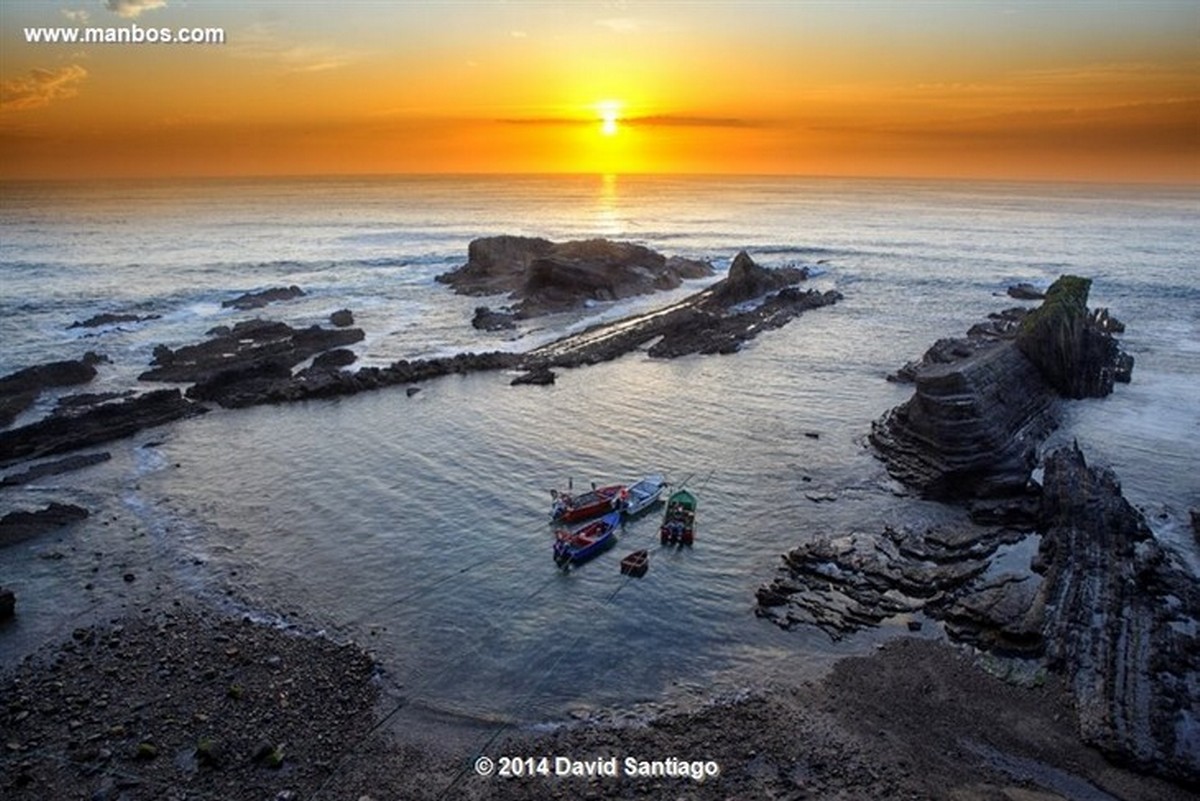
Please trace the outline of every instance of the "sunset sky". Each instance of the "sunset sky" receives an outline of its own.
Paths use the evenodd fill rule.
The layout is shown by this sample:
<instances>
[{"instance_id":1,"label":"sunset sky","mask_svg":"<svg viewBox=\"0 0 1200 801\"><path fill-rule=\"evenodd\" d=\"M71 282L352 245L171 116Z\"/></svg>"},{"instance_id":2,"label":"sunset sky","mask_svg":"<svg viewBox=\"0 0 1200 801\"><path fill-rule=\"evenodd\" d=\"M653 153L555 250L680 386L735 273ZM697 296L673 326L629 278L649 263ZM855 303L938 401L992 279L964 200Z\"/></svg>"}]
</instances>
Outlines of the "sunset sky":
<instances>
[{"instance_id":1,"label":"sunset sky","mask_svg":"<svg viewBox=\"0 0 1200 801\"><path fill-rule=\"evenodd\" d=\"M1146 2L554 2L208 2L204 0L4 0L0 5L0 178L389 173L652 172L955 177L1200 183L1200 1ZM225 44L28 44L27 27L105 27L223 28Z\"/></svg>"}]
</instances>

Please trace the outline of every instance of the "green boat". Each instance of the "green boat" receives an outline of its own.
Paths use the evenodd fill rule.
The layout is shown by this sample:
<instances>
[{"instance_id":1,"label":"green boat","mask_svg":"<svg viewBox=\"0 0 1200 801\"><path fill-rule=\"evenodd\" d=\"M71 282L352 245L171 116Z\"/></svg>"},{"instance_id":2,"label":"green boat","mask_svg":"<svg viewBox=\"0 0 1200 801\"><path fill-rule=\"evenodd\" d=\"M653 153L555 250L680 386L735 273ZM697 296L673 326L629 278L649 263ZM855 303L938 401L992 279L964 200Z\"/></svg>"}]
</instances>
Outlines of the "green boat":
<instances>
[{"instance_id":1,"label":"green boat","mask_svg":"<svg viewBox=\"0 0 1200 801\"><path fill-rule=\"evenodd\" d=\"M680 489L669 496L663 523L660 532L660 539L662 544L671 544L692 545L694 537L694 523L697 500L695 495L684 489Z\"/></svg>"}]
</instances>

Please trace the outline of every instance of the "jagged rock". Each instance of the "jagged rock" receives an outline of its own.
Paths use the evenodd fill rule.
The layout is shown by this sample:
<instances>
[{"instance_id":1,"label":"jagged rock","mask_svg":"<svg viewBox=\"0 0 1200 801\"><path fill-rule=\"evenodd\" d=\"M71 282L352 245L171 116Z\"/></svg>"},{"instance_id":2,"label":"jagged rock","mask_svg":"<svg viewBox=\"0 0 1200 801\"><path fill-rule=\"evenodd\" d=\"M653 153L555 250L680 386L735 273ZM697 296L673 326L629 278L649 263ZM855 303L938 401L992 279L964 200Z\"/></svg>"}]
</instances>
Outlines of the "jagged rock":
<instances>
[{"instance_id":1,"label":"jagged rock","mask_svg":"<svg viewBox=\"0 0 1200 801\"><path fill-rule=\"evenodd\" d=\"M773 269L761 267L744 251L739 251L732 261L726 278L714 285L709 296L708 303L724 308L778 291L789 285L796 284L810 277L806 268L784 267Z\"/></svg>"},{"instance_id":2,"label":"jagged rock","mask_svg":"<svg viewBox=\"0 0 1200 801\"><path fill-rule=\"evenodd\" d=\"M53 416L20 428L0 432L0 467L19 461L72 451L128 436L140 430L203 413L205 409L184 399L178 389L163 389L114 403L93 407L71 417Z\"/></svg>"},{"instance_id":3,"label":"jagged rock","mask_svg":"<svg viewBox=\"0 0 1200 801\"><path fill-rule=\"evenodd\" d=\"M972 521L981 525L1016 527L1029 531L1035 530L1040 520L1041 508L1041 500L1040 487L1023 494L1009 497L973 500L969 505L969 511Z\"/></svg>"},{"instance_id":4,"label":"jagged rock","mask_svg":"<svg viewBox=\"0 0 1200 801\"><path fill-rule=\"evenodd\" d=\"M155 314L145 315L114 313L100 313L84 321L75 321L67 329L84 328L90 328L129 322L138 323L152 320L161 319L161 315Z\"/></svg>"},{"instance_id":5,"label":"jagged rock","mask_svg":"<svg viewBox=\"0 0 1200 801\"><path fill-rule=\"evenodd\" d=\"M1049 663L1065 674L1075 694L1081 737L1113 758L1194 785L1200 778L1200 707L1200 636L1195 619L1200 606L1200 580L1169 559L1140 515L1123 497L1116 476L1109 470L1088 466L1078 447L1059 448L1046 458L1043 499L1044 531L1039 557L1046 568L1040 602L1045 606L1043 630Z\"/></svg>"},{"instance_id":6,"label":"jagged rock","mask_svg":"<svg viewBox=\"0 0 1200 801\"><path fill-rule=\"evenodd\" d=\"M331 325L340 328L351 327L354 323L353 313L348 309L342 309L332 313L329 318Z\"/></svg>"},{"instance_id":7,"label":"jagged rock","mask_svg":"<svg viewBox=\"0 0 1200 801\"><path fill-rule=\"evenodd\" d=\"M0 587L0 623L8 620L14 617L15 613L15 593L11 589Z\"/></svg>"},{"instance_id":8,"label":"jagged rock","mask_svg":"<svg viewBox=\"0 0 1200 801\"><path fill-rule=\"evenodd\" d=\"M274 302L289 300L307 295L300 287L294 285L286 287L276 287L254 292L247 292L233 299L221 302L223 308L235 308L241 310L250 310L260 308Z\"/></svg>"},{"instance_id":9,"label":"jagged rock","mask_svg":"<svg viewBox=\"0 0 1200 801\"><path fill-rule=\"evenodd\" d=\"M539 367L530 370L512 379L511 385L550 385L555 383L556 375L553 371L546 367Z\"/></svg>"},{"instance_id":10,"label":"jagged rock","mask_svg":"<svg viewBox=\"0 0 1200 801\"><path fill-rule=\"evenodd\" d=\"M253 378L256 372L272 377L321 352L360 341L366 336L362 329L324 329L318 326L298 330L282 322L252 320L237 324L226 333L218 335L202 343L181 347L175 350L158 345L154 352L154 366L139 376L140 380L229 384L236 379Z\"/></svg>"},{"instance_id":11,"label":"jagged rock","mask_svg":"<svg viewBox=\"0 0 1200 801\"><path fill-rule=\"evenodd\" d=\"M512 329L516 327L516 315L511 312L493 310L486 306L480 306L475 309L471 323L474 328L487 331L494 331Z\"/></svg>"},{"instance_id":12,"label":"jagged rock","mask_svg":"<svg viewBox=\"0 0 1200 801\"><path fill-rule=\"evenodd\" d=\"M54 475L85 468L111 459L111 454L107 452L93 453L76 455L57 460L36 465L21 473L7 476L0 480L0 487L14 486L21 485L45 476Z\"/></svg>"},{"instance_id":13,"label":"jagged rock","mask_svg":"<svg viewBox=\"0 0 1200 801\"><path fill-rule=\"evenodd\" d=\"M35 512L17 511L11 512L0 518L0 545L8 545L43 533L52 529L85 519L90 515L88 510L75 505L53 502L44 508Z\"/></svg>"},{"instance_id":14,"label":"jagged rock","mask_svg":"<svg viewBox=\"0 0 1200 801\"><path fill-rule=\"evenodd\" d=\"M1035 287L1031 284L1022 282L1012 286L1008 287L1007 292L1008 296L1020 300L1041 300L1045 298L1045 293Z\"/></svg>"},{"instance_id":15,"label":"jagged rock","mask_svg":"<svg viewBox=\"0 0 1200 801\"><path fill-rule=\"evenodd\" d=\"M870 438L893 476L929 497L984 497L1018 493L1027 486L1036 458L1037 447L1057 420L1053 394L1036 369L1011 342L999 342L955 363L930 365L917 372L914 396L873 423Z\"/></svg>"},{"instance_id":16,"label":"jagged rock","mask_svg":"<svg viewBox=\"0 0 1200 801\"><path fill-rule=\"evenodd\" d=\"M1086 306L1091 280L1074 276L1062 276L1051 285L1042 306L1030 313L1022 323L1016 341L1019 348L1038 367L1048 383L1068 398L1103 397L1111 393L1118 368L1125 372L1132 371L1132 357L1122 354L1106 323L1107 314L1091 313Z\"/></svg>"},{"instance_id":17,"label":"jagged rock","mask_svg":"<svg viewBox=\"0 0 1200 801\"><path fill-rule=\"evenodd\" d=\"M637 244L599 239L558 243L539 238L500 236L473 240L468 246L468 263L457 269L438 276L436 280L451 285L458 293L474 295L509 293L511 299L519 301L514 308L517 318L526 318L580 307L587 301L607 301L678 287L684 278L704 277L712 274L711 265L675 257L669 260L661 254Z\"/></svg>"},{"instance_id":18,"label":"jagged rock","mask_svg":"<svg viewBox=\"0 0 1200 801\"><path fill-rule=\"evenodd\" d=\"M1199 542L1200 540L1200 510L1196 509L1191 509L1190 514L1191 524L1193 533Z\"/></svg>"},{"instance_id":19,"label":"jagged rock","mask_svg":"<svg viewBox=\"0 0 1200 801\"><path fill-rule=\"evenodd\" d=\"M119 399L131 397L136 393L132 390L120 392L78 393L61 397L57 400L53 415L71 415L76 414L81 410Z\"/></svg>"},{"instance_id":20,"label":"jagged rock","mask_svg":"<svg viewBox=\"0 0 1200 801\"><path fill-rule=\"evenodd\" d=\"M52 362L23 369L0 378L0 426L7 426L23 411L33 404L39 394L46 389L87 383L96 375L95 365L105 360L91 351L78 360Z\"/></svg>"}]
</instances>

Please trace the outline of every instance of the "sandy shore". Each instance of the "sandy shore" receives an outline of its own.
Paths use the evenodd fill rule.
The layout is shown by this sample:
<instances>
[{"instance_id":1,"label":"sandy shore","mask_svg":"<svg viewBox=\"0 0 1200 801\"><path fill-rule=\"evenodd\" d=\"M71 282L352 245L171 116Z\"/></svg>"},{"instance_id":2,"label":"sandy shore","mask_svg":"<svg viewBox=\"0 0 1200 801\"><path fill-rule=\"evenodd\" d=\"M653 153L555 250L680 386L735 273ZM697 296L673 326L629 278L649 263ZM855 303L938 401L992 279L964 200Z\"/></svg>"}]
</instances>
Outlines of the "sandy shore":
<instances>
[{"instance_id":1,"label":"sandy shore","mask_svg":"<svg viewBox=\"0 0 1200 801\"><path fill-rule=\"evenodd\" d=\"M515 756L535 769L534 776L481 778L472 768L476 754L441 752L382 725L380 710L395 708L396 698L383 698L374 664L363 649L177 605L96 627L76 630L69 642L42 651L0 679L0 720L3 724L0 795L13 801L56 799L223 799L227 801L323 799L523 799L540 798L803 799L912 798L1027 801L1055 799L1186 799L1198 797L1175 785L1122 770L1078 742L1070 699L1054 676L1025 688L997 679L982 670L960 649L922 639L896 640L869 657L843 660L821 681L762 690L738 701L660 718L645 726L621 729L578 725L539 735L500 730L484 752L495 761ZM675 772L714 770L694 764L716 763L720 774L700 782L688 776L626 776L628 760L673 764ZM555 757L618 768L618 777L557 777Z\"/></svg>"}]
</instances>

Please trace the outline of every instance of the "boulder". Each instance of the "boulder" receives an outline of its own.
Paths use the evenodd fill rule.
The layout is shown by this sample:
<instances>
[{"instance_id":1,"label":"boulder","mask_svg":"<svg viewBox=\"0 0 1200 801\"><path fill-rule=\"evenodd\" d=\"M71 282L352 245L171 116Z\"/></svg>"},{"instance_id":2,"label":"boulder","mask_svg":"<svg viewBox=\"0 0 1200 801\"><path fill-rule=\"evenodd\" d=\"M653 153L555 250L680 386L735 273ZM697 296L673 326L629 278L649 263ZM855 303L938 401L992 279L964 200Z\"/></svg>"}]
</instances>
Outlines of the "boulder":
<instances>
[{"instance_id":1,"label":"boulder","mask_svg":"<svg viewBox=\"0 0 1200 801\"><path fill-rule=\"evenodd\" d=\"M250 310L260 308L274 302L289 300L307 295L300 287L294 285L286 287L276 287L254 292L247 292L233 299L222 302L222 307L243 310Z\"/></svg>"},{"instance_id":2,"label":"boulder","mask_svg":"<svg viewBox=\"0 0 1200 801\"><path fill-rule=\"evenodd\" d=\"M542 366L530 370L512 379L510 383L514 386L521 385L550 385L555 383L556 375L552 370L547 367Z\"/></svg>"},{"instance_id":3,"label":"boulder","mask_svg":"<svg viewBox=\"0 0 1200 801\"><path fill-rule=\"evenodd\" d=\"M317 355L313 360L310 370L336 370L354 363L358 358L353 351L343 348L338 348Z\"/></svg>"},{"instance_id":4,"label":"boulder","mask_svg":"<svg viewBox=\"0 0 1200 801\"><path fill-rule=\"evenodd\" d=\"M493 310L486 306L480 306L475 309L471 324L476 329L488 331L508 330L516 327L516 315L511 312Z\"/></svg>"},{"instance_id":5,"label":"boulder","mask_svg":"<svg viewBox=\"0 0 1200 801\"><path fill-rule=\"evenodd\" d=\"M348 309L342 309L332 313L329 318L330 322L334 327L343 328L354 325L354 320L353 313Z\"/></svg>"},{"instance_id":6,"label":"boulder","mask_svg":"<svg viewBox=\"0 0 1200 801\"><path fill-rule=\"evenodd\" d=\"M15 613L15 593L11 589L0 587L0 623L8 620L14 617Z\"/></svg>"}]
</instances>

